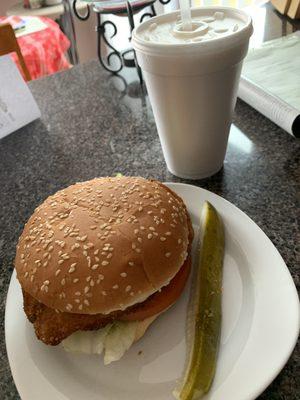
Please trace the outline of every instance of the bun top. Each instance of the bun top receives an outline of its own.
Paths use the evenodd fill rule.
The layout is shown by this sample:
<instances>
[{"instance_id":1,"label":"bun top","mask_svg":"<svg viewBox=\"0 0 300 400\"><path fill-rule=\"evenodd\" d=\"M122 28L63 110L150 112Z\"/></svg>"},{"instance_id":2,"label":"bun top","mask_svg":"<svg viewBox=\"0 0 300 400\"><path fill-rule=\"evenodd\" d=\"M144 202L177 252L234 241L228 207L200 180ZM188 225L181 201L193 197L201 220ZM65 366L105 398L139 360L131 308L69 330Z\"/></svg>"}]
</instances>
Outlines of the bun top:
<instances>
[{"instance_id":1,"label":"bun top","mask_svg":"<svg viewBox=\"0 0 300 400\"><path fill-rule=\"evenodd\" d=\"M160 182L147 180L139 177L117 177L115 178L99 178L70 186L47 198L34 212L26 224L18 243L15 264L18 280L25 291L50 308L65 312L87 314L101 313L106 314L118 310L123 310L132 305L143 301L170 281L180 269L187 255L188 243L188 218L186 208L181 198Z\"/></svg>"}]
</instances>

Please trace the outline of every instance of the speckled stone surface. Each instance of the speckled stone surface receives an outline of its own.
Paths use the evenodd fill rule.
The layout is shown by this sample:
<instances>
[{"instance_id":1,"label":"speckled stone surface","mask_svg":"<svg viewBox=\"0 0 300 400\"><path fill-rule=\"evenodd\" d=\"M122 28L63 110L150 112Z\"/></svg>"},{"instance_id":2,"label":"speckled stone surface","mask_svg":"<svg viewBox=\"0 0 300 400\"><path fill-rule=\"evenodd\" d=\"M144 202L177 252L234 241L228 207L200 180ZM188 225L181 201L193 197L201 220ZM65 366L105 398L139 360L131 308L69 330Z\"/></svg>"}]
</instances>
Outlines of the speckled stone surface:
<instances>
[{"instance_id":1,"label":"speckled stone surface","mask_svg":"<svg viewBox=\"0 0 300 400\"><path fill-rule=\"evenodd\" d=\"M123 81L104 72L96 61L76 67L69 71L31 83L30 87L41 109L42 119L34 122L0 141L0 180L1 184L0 199L0 247L1 265L0 288L1 325L0 356L0 399L19 399L10 371L6 355L4 335L4 314L6 295L12 270L16 243L24 224L38 204L55 191L77 181L87 180L97 176L112 175L118 172L129 175L141 175L167 181L182 181L169 173L166 168L148 100L142 97L139 86L131 82L125 91ZM300 267L299 228L297 220L299 216L300 156L300 142L279 128L242 102L238 102L230 137L228 150L223 170L213 177L193 183L221 195L247 213L267 234L283 256L298 287ZM258 399L265 400L299 399L300 390L299 367L299 345L284 369L270 386Z\"/></svg>"}]
</instances>

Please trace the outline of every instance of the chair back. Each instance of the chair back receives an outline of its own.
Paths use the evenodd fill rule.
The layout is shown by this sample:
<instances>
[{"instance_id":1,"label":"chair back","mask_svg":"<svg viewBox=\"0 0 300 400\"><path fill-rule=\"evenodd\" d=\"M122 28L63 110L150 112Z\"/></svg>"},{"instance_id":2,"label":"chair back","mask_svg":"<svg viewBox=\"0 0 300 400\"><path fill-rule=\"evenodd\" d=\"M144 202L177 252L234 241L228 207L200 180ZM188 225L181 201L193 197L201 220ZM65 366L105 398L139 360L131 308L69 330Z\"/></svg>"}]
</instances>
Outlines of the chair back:
<instances>
[{"instance_id":1,"label":"chair back","mask_svg":"<svg viewBox=\"0 0 300 400\"><path fill-rule=\"evenodd\" d=\"M22 68L26 81L30 81L31 77L28 69L25 63L25 61L16 38L14 31L12 27L9 23L3 23L5 24L0 24L0 56L8 54L14 52L17 54L21 68Z\"/></svg>"}]
</instances>

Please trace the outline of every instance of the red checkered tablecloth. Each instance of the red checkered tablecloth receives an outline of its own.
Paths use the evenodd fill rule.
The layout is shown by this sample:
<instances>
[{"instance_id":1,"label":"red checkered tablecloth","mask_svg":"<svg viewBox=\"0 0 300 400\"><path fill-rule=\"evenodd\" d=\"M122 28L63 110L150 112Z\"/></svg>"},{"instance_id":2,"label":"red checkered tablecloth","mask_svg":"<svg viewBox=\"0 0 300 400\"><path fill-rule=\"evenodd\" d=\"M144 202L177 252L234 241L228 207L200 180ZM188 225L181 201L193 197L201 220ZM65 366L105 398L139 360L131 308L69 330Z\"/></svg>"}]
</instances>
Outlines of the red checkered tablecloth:
<instances>
[{"instance_id":1,"label":"red checkered tablecloth","mask_svg":"<svg viewBox=\"0 0 300 400\"><path fill-rule=\"evenodd\" d=\"M60 29L57 23L50 19L45 17L39 17L47 26L45 29L22 36L17 39L26 64L32 78L32 79L36 79L63 70L70 68L70 64L65 55L70 45L69 39L66 37ZM18 17L0 17L0 23L9 22L13 25ZM21 71L17 57L14 53L11 55Z\"/></svg>"}]
</instances>

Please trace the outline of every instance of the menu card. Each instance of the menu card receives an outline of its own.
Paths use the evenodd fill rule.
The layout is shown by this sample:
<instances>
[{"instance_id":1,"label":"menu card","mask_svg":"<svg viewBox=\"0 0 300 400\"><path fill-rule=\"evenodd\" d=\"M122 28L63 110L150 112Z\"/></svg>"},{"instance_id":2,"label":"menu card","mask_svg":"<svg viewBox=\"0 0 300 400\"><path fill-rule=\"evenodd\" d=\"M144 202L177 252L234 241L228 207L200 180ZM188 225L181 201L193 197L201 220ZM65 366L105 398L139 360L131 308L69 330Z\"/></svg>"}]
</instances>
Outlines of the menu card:
<instances>
[{"instance_id":1,"label":"menu card","mask_svg":"<svg viewBox=\"0 0 300 400\"><path fill-rule=\"evenodd\" d=\"M0 57L0 135L0 139L33 121L41 116L40 111L27 84L23 79L17 67L9 55Z\"/></svg>"}]
</instances>

